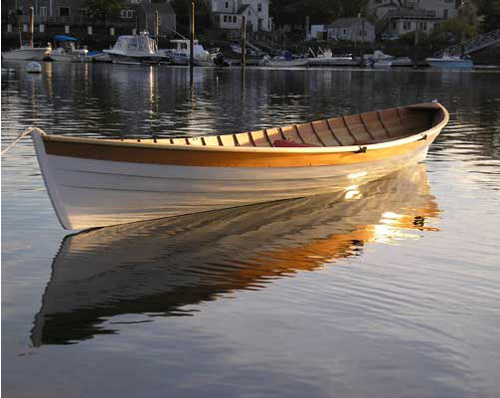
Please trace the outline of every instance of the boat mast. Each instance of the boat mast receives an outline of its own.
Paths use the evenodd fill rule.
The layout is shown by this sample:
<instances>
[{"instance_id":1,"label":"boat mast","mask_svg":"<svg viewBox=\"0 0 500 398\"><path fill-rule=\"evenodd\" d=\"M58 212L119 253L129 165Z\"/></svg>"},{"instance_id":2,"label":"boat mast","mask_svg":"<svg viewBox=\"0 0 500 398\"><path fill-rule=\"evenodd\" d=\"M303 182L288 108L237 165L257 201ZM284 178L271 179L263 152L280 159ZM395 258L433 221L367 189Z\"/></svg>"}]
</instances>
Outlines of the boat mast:
<instances>
[{"instance_id":1,"label":"boat mast","mask_svg":"<svg viewBox=\"0 0 500 398\"><path fill-rule=\"evenodd\" d=\"M460 8L461 8L462 29L461 34L461 58L464 58L465 54L465 49L464 45L465 39L465 24L466 26L465 12L467 4L466 0L462 0Z\"/></svg>"},{"instance_id":2,"label":"boat mast","mask_svg":"<svg viewBox=\"0 0 500 398\"><path fill-rule=\"evenodd\" d=\"M29 32L29 43L30 47L34 48L34 8L32 7L30 7L29 14L29 25L30 23Z\"/></svg>"}]
</instances>

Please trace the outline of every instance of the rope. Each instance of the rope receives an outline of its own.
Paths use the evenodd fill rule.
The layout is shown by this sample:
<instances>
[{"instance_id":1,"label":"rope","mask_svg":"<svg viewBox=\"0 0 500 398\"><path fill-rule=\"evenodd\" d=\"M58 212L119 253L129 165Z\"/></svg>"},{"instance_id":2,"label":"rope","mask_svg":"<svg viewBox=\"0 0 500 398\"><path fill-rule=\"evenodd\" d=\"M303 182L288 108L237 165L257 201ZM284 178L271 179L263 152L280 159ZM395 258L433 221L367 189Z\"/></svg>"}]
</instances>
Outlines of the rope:
<instances>
[{"instance_id":1,"label":"rope","mask_svg":"<svg viewBox=\"0 0 500 398\"><path fill-rule=\"evenodd\" d=\"M2 156L6 153L12 148L23 138L27 135L31 133L34 130L38 128L31 126L27 128L24 131L18 135L14 141L1 152L1 156Z\"/></svg>"}]
</instances>

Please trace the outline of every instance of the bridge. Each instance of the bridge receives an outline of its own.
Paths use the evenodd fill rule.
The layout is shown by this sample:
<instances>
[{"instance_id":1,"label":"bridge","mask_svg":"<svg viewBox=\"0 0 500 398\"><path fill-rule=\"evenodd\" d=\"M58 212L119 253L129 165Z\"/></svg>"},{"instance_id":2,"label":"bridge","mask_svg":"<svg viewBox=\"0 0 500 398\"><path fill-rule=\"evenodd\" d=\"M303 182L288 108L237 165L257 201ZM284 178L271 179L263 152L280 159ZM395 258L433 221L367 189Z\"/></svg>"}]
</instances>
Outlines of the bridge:
<instances>
[{"instance_id":1,"label":"bridge","mask_svg":"<svg viewBox=\"0 0 500 398\"><path fill-rule=\"evenodd\" d=\"M470 54L480 50L494 45L500 43L500 29L497 29L468 40L462 43L457 44L453 45L438 53L439 57L445 53L449 55L461 55L462 45L464 49L464 55Z\"/></svg>"}]
</instances>

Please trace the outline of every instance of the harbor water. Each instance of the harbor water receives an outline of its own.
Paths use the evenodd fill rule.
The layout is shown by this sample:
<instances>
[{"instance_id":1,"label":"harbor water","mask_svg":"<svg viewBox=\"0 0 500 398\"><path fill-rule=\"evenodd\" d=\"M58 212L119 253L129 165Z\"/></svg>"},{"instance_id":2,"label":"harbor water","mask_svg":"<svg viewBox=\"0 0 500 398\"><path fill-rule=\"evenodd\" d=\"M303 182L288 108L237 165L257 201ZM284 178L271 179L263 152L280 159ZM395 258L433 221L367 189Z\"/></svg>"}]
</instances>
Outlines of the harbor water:
<instances>
[{"instance_id":1,"label":"harbor water","mask_svg":"<svg viewBox=\"0 0 500 398\"><path fill-rule=\"evenodd\" d=\"M24 139L2 157L2 391L6 397L436 397L500 397L500 70L465 71L421 69L382 70L337 68L287 70L255 68L195 69L192 80L187 68L178 67L43 63L41 75L26 74L24 63L2 62L1 102L2 150L25 128L34 125L51 134L91 137L197 136L219 132L245 131L438 99L450 112L450 122L431 147L426 161L369 184L341 193L73 233L62 230L51 207L30 138Z\"/></svg>"}]
</instances>

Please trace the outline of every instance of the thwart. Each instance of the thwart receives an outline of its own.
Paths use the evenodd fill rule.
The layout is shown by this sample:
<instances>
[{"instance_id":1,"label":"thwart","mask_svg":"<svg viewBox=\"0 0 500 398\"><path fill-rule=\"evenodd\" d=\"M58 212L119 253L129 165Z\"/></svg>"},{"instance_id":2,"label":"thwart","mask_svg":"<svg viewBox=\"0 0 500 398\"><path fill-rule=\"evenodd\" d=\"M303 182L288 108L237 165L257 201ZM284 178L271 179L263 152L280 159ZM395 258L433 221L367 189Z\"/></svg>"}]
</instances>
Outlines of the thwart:
<instances>
[{"instance_id":1,"label":"thwart","mask_svg":"<svg viewBox=\"0 0 500 398\"><path fill-rule=\"evenodd\" d=\"M379 178L405 166L425 159L429 146L449 120L448 111L437 102L433 102L359 114L326 119L300 124L241 133L193 137L150 139L96 139L48 135L36 127L32 132L39 164L54 208L63 227L67 229L81 229L107 226L293 198L346 190Z\"/></svg>"}]
</instances>

